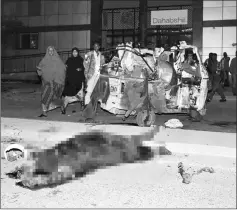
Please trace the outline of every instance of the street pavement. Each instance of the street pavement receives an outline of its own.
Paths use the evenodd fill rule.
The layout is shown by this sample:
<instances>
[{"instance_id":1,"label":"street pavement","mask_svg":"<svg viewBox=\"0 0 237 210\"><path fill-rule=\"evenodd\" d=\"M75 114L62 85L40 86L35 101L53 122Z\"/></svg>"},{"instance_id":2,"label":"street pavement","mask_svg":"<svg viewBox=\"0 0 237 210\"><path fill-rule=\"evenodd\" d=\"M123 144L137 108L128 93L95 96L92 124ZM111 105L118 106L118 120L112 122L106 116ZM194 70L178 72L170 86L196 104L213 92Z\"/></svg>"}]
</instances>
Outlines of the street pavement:
<instances>
[{"instance_id":1,"label":"street pavement","mask_svg":"<svg viewBox=\"0 0 237 210\"><path fill-rule=\"evenodd\" d=\"M171 155L157 155L152 160L140 163L128 164L98 170L81 178L53 188L46 188L39 191L31 191L15 185L16 180L7 178L5 174L16 165L18 161L10 163L3 159L2 151L11 143L18 143L23 145L30 144L44 148L49 147L72 136L90 129L97 129L127 135L143 133L151 128L134 127L134 119L129 119L127 124L123 124L122 120L100 109L96 121L106 121L106 124L98 125L79 123L80 115L80 107L77 103L70 105L66 116L61 115L59 110L51 111L47 119L40 119L36 116L40 114L40 85L14 83L10 85L5 85L2 91L1 140L1 192L1 208L116 208L236 208L236 98L227 93L227 103L220 103L218 95L208 106L208 111L203 122L199 123L192 123L183 115L158 115L156 125L162 126L165 121L172 118L178 118L184 123L184 129L166 129L160 127L160 132L155 136L154 141L147 141L154 149L162 144L173 153ZM183 183L177 167L179 162L183 162L185 166L197 170L204 166L211 167L216 171L212 174L207 172L194 176L191 183L187 185ZM76 109L76 113L71 112Z\"/></svg>"},{"instance_id":2,"label":"street pavement","mask_svg":"<svg viewBox=\"0 0 237 210\"><path fill-rule=\"evenodd\" d=\"M236 133L236 97L231 95L230 90L226 92L228 102L224 103L219 102L219 97L217 94L214 98L212 102L207 105L207 113L202 122L192 122L189 120L187 115L177 114L169 114L157 115L156 120L156 125L163 125L166 121L170 119L175 118L179 119L184 125L183 129L192 130L210 131L221 132L227 132ZM41 113L40 104L40 84L8 83L2 83L1 110L1 116L4 117L23 118L30 119L38 119L38 115ZM80 105L77 103L69 105L67 110L67 114L62 116L59 109L54 110L49 112L47 120L57 121L78 122L81 118ZM102 110L99 107L98 111L98 115L96 117L96 121L101 121L107 124L122 124L135 125L135 121L134 117L129 117L127 121L123 122L121 118Z\"/></svg>"},{"instance_id":3,"label":"street pavement","mask_svg":"<svg viewBox=\"0 0 237 210\"><path fill-rule=\"evenodd\" d=\"M124 164L117 166L100 169L83 177L55 187L40 189L42 190L32 191L15 185L17 180L7 178L4 173L9 172L10 164L16 164L2 160L1 169L1 207L4 208L232 208L236 208L236 160L231 158L198 156L171 155L173 156L158 157L142 163ZM210 173L204 172L201 174L194 176L190 184L186 184L182 183L182 179L178 172L177 164L182 161L186 167L191 167L194 171L206 166L214 168L215 173Z\"/></svg>"},{"instance_id":4,"label":"street pavement","mask_svg":"<svg viewBox=\"0 0 237 210\"><path fill-rule=\"evenodd\" d=\"M109 132L121 135L138 135L147 132L154 128L139 127L135 126L113 125L97 125L81 123L56 121L10 118L1 117L1 133L2 139L5 139L5 144L1 147L3 148L7 145L7 141L13 139L18 142L35 145L39 143L42 148L44 143L47 147L65 140L80 133L93 129L100 130L103 132ZM211 156L218 156L234 158L236 157L236 134L232 133L197 131L178 129L166 129L160 125L159 132L154 136L154 140L148 139L144 139L145 145L150 146L158 151L160 147L165 147L173 153L190 154L195 154ZM227 139L224 142L223 139Z\"/></svg>"}]
</instances>

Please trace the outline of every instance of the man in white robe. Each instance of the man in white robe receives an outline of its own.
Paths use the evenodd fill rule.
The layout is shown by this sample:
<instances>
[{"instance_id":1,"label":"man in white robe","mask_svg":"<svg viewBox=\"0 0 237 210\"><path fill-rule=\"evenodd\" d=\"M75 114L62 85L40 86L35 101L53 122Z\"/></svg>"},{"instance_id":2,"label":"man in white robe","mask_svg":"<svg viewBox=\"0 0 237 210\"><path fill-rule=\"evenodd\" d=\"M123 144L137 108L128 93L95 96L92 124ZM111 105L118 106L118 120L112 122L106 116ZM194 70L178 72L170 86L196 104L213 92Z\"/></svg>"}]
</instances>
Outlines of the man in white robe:
<instances>
[{"instance_id":1,"label":"man in white robe","mask_svg":"<svg viewBox=\"0 0 237 210\"><path fill-rule=\"evenodd\" d=\"M91 95L99 79L100 75L101 66L105 63L105 61L104 57L99 50L100 46L99 43L95 43L93 47L95 48L93 49L95 50L91 51L85 55L84 63L85 69L85 74L87 81L87 88L86 90L87 92L85 96L85 105L89 104Z\"/></svg>"}]
</instances>

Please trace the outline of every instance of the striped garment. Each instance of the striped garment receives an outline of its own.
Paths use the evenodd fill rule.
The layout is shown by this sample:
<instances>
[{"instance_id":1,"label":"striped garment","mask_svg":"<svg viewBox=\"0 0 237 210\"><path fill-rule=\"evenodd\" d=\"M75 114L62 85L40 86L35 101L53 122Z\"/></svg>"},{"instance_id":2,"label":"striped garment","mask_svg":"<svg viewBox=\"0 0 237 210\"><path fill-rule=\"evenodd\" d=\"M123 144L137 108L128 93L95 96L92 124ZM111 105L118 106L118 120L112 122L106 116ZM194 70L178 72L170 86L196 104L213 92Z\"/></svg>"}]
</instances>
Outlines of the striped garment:
<instances>
[{"instance_id":1,"label":"striped garment","mask_svg":"<svg viewBox=\"0 0 237 210\"><path fill-rule=\"evenodd\" d=\"M55 82L51 82L53 83L46 83L42 85L42 87L41 102L44 106L46 110L43 111L48 111L49 108L52 102L56 100L61 100L62 93L64 88L64 86Z\"/></svg>"}]
</instances>

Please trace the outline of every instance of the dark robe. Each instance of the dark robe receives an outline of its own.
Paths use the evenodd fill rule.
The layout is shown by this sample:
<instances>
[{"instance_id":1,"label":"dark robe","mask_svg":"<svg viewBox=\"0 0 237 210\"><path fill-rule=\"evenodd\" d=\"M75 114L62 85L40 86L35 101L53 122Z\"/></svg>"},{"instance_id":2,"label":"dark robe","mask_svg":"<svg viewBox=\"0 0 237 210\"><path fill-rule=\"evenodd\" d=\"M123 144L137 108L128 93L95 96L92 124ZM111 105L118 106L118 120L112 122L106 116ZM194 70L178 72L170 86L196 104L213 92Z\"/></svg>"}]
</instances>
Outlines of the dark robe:
<instances>
[{"instance_id":1,"label":"dark robe","mask_svg":"<svg viewBox=\"0 0 237 210\"><path fill-rule=\"evenodd\" d=\"M67 67L65 83L65 88L63 94L63 96L74 96L81 90L82 86L82 85L85 81L84 68L83 62L83 58L79 55L79 51L77 57L73 57L73 56L69 58L68 59L66 62ZM79 71L77 70L78 68L79 70Z\"/></svg>"}]
</instances>

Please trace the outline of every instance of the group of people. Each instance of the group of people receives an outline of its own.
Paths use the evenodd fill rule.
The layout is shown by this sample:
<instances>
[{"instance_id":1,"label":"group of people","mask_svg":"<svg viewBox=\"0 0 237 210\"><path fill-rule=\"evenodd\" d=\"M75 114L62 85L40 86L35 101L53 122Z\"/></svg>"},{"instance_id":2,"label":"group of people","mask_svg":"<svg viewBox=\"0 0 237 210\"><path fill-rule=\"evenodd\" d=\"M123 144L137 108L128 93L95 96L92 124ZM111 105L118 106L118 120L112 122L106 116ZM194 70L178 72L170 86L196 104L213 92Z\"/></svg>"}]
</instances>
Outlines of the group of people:
<instances>
[{"instance_id":1,"label":"group of people","mask_svg":"<svg viewBox=\"0 0 237 210\"><path fill-rule=\"evenodd\" d=\"M41 78L42 84L41 102L42 112L39 117L47 117L47 112L60 106L63 115L66 113L66 108L69 102L65 99L68 97L75 97L81 101L82 109L90 102L90 97L99 78L102 65L105 64L105 59L99 50L101 45L97 42L93 44L94 49L86 54L84 58L82 58L78 49L79 48L73 48L71 57L67 59L66 63L63 62L53 46L49 46L47 49L46 54L37 67L38 74ZM210 53L208 58L204 64L207 69L212 88L207 97L207 101L210 102L216 92L221 96L221 102L225 102L226 98L224 92L224 85L229 86L229 73L231 73L231 82L233 95L236 95L236 57L231 60L231 64L229 65L230 58L228 56L226 52L224 52L223 57L220 62L218 62L216 53ZM185 59L190 60L193 55L190 55ZM78 93L83 91L83 96Z\"/></svg>"},{"instance_id":2,"label":"group of people","mask_svg":"<svg viewBox=\"0 0 237 210\"><path fill-rule=\"evenodd\" d=\"M231 75L231 83L233 95L236 95L236 57L231 60L231 64L229 66L230 59L227 54L228 53L224 52L223 57L220 62L218 62L216 53L209 53L209 57L204 63L209 75L209 79L211 84L211 90L208 95L207 100L207 102L210 102L215 94L216 93L217 93L221 96L220 102L226 102L226 98L224 92L224 87L230 85L229 76L229 72Z\"/></svg>"},{"instance_id":3,"label":"group of people","mask_svg":"<svg viewBox=\"0 0 237 210\"><path fill-rule=\"evenodd\" d=\"M60 105L62 114L65 114L68 103L67 97L77 97L81 102L82 108L87 105L90 101L90 97L97 82L99 78L101 66L104 64L104 57L99 50L100 45L97 41L94 45L94 50L87 53L84 59L80 54L78 48L73 48L71 57L67 59L66 63L63 62L57 52L53 46L49 46L47 49L46 54L37 67L37 74L41 77L42 85L41 101L42 113L38 117L47 117L47 113L51 110L56 108ZM83 96L78 94L81 90L85 93L85 97L81 98L79 97Z\"/></svg>"}]
</instances>

